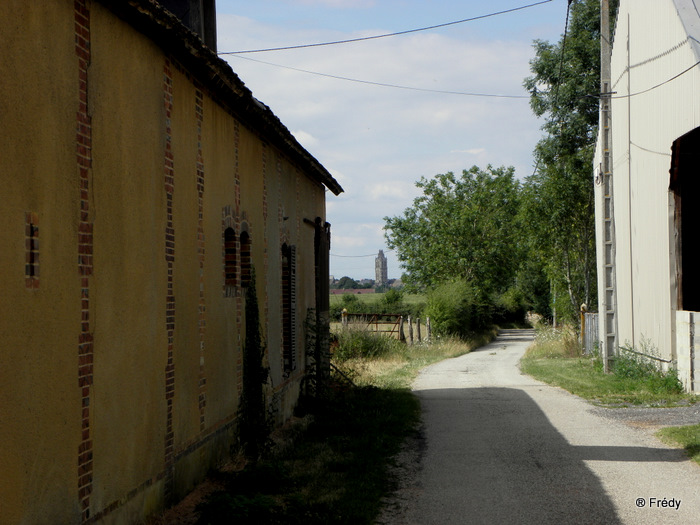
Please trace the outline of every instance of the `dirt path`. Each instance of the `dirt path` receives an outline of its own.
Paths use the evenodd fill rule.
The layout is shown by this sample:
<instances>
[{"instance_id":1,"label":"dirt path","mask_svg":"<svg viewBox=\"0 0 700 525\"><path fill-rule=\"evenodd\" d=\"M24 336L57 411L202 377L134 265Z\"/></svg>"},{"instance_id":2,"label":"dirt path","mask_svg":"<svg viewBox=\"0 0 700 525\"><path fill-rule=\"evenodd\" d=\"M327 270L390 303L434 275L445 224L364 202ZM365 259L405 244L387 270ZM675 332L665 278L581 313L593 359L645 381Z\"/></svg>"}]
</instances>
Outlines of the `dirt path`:
<instances>
[{"instance_id":1,"label":"dirt path","mask_svg":"<svg viewBox=\"0 0 700 525\"><path fill-rule=\"evenodd\" d=\"M634 416L632 425L560 389L542 384L519 373L518 362L532 338L532 331L503 331L496 341L475 352L431 366L417 378L413 388L422 402L424 430L404 452L403 483L380 522L390 524L509 523L528 524L631 524L700 523L700 466L689 461L683 452L665 445L652 436L651 429L659 424L639 425L640 414Z\"/></svg>"}]
</instances>

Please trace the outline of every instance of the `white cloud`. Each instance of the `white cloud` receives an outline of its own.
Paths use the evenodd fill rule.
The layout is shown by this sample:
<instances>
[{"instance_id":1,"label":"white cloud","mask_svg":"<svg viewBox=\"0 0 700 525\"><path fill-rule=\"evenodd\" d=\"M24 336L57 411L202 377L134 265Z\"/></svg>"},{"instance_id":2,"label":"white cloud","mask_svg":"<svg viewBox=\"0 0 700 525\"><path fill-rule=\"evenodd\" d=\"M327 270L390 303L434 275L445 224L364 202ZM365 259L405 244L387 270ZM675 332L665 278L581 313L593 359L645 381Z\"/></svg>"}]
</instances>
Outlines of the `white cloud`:
<instances>
[{"instance_id":1,"label":"white cloud","mask_svg":"<svg viewBox=\"0 0 700 525\"><path fill-rule=\"evenodd\" d=\"M472 148L474 149L458 150L452 150L451 153L465 153L471 155L478 155L485 152L485 148Z\"/></svg>"},{"instance_id":2,"label":"white cloud","mask_svg":"<svg viewBox=\"0 0 700 525\"><path fill-rule=\"evenodd\" d=\"M299 143L307 150L315 148L319 145L319 141L312 135L302 130L298 130L293 132L292 133Z\"/></svg>"},{"instance_id":3,"label":"white cloud","mask_svg":"<svg viewBox=\"0 0 700 525\"><path fill-rule=\"evenodd\" d=\"M475 165L514 165L518 176L528 175L532 170L532 150L542 134L526 99L487 98L399 89L339 80L224 56L257 98L269 106L305 148L330 171L346 191L339 198L328 193L327 212L333 230L332 251L339 254L368 254L384 248L383 217L401 214L418 194L414 181L450 171L458 173ZM501 39L483 39L467 25L443 32L428 32L344 45L250 55L245 57L305 70L378 83L457 92L526 95L521 83L530 73L528 64L533 52L529 40L505 40L509 33L501 33ZM356 32L310 29L301 25L265 24L241 16L219 15L219 50L250 49L335 40L392 31L381 27ZM293 3L340 8L367 8L375 3L369 0L289 0ZM358 263L332 258L332 272L359 277L373 276L373 259L369 259L369 270L349 270Z\"/></svg>"}]
</instances>

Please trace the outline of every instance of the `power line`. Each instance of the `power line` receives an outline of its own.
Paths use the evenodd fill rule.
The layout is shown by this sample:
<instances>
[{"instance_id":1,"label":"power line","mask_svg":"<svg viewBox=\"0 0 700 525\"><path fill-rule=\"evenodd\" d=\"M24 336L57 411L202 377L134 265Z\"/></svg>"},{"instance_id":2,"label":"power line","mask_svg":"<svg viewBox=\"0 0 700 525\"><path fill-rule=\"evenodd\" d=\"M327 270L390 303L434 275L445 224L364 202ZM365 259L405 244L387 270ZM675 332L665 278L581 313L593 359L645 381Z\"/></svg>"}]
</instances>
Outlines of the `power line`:
<instances>
[{"instance_id":1,"label":"power line","mask_svg":"<svg viewBox=\"0 0 700 525\"><path fill-rule=\"evenodd\" d=\"M566 41L567 37L570 11L572 0L568 0L567 7L565 26L563 37L559 68L559 74L557 79L557 83L555 87L555 94L552 106L553 110L556 110L556 106L558 105L559 91L562 81L563 68L565 56ZM538 155L536 164L533 172L533 176L537 173L540 162L540 158ZM561 130L562 122L560 122L560 132Z\"/></svg>"},{"instance_id":2,"label":"power line","mask_svg":"<svg viewBox=\"0 0 700 525\"><path fill-rule=\"evenodd\" d=\"M366 37L310 44L270 48L224 52L217 53L219 55L231 55L251 53L256 53L297 49L343 44L384 38L431 30L478 20L522 10L553 1L554 0L542 0L538 2L506 10L501 11L450 22L414 29Z\"/></svg>"},{"instance_id":3,"label":"power line","mask_svg":"<svg viewBox=\"0 0 700 525\"><path fill-rule=\"evenodd\" d=\"M629 98L644 94L656 89L666 84L671 82L676 79L689 72L699 65L700 65L700 60L694 64L681 72L666 80L658 84L644 90L626 95L612 96L609 98L614 99L622 99Z\"/></svg>"},{"instance_id":4,"label":"power line","mask_svg":"<svg viewBox=\"0 0 700 525\"><path fill-rule=\"evenodd\" d=\"M270 66L277 67L307 74L368 85L423 92L444 94L479 97L499 98L520 99L528 99L529 95L512 95L470 92L465 92L445 90L440 90L400 85L370 81L335 75L312 71L274 63L259 60L248 57L233 55L236 58L250 61Z\"/></svg>"},{"instance_id":5,"label":"power line","mask_svg":"<svg viewBox=\"0 0 700 525\"><path fill-rule=\"evenodd\" d=\"M377 253L370 254L364 255L339 255L331 253L329 254L334 257L345 258L357 258L376 257ZM386 250L386 253L394 252L395 250L391 249L393 250Z\"/></svg>"}]
</instances>

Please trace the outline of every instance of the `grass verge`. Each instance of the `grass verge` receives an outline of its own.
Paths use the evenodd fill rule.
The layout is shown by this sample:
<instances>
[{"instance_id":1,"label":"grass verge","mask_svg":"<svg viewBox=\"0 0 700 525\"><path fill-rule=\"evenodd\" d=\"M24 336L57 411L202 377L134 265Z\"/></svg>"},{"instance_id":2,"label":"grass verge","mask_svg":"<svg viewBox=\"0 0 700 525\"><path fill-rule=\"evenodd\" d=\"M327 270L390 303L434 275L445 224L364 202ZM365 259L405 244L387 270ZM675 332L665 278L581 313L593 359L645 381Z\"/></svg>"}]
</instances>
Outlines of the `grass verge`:
<instances>
[{"instance_id":1,"label":"grass verge","mask_svg":"<svg viewBox=\"0 0 700 525\"><path fill-rule=\"evenodd\" d=\"M381 497L393 488L388 473L389 459L397 453L406 435L414 428L419 418L419 403L409 392L364 387L337 390L330 393L316 409L314 421L284 455L263 460L254 467L239 472L215 474L226 489L213 495L200 508L199 525L230 523L255 524L283 524L372 523L379 510Z\"/></svg>"},{"instance_id":2,"label":"grass verge","mask_svg":"<svg viewBox=\"0 0 700 525\"><path fill-rule=\"evenodd\" d=\"M580 356L574 333L566 331L557 331L547 328L542 328L537 331L535 342L521 361L521 370L539 380L565 389L574 394L603 406L622 406L639 405L659 407L681 406L696 403L699 397L684 392L676 374L673 370L666 372L660 371L646 360L623 352L616 360L613 373L608 375L603 372L602 361L597 357Z\"/></svg>"},{"instance_id":3,"label":"grass verge","mask_svg":"<svg viewBox=\"0 0 700 525\"><path fill-rule=\"evenodd\" d=\"M340 335L333 363L347 376L351 377L355 385L333 388L325 398L315 404L313 422L282 455L261 460L256 465L237 472L217 472L212 475L225 489L215 493L199 506L199 525L239 524L367 524L374 523L381 508L381 501L396 485L390 471L393 459L408 435L417 427L420 417L420 404L410 390L410 384L422 367L446 358L463 354L493 337L490 333L469 344L451 340L408 346L371 333Z\"/></svg>"},{"instance_id":4,"label":"grass verge","mask_svg":"<svg viewBox=\"0 0 700 525\"><path fill-rule=\"evenodd\" d=\"M700 465L700 424L694 425L675 427L669 427L659 430L656 435L665 442L672 445L679 445L686 450L689 457Z\"/></svg>"},{"instance_id":5,"label":"grass verge","mask_svg":"<svg viewBox=\"0 0 700 525\"><path fill-rule=\"evenodd\" d=\"M408 389L420 370L428 365L464 354L493 340L498 331L494 330L475 335L469 342L453 338L436 338L428 343L424 342L408 346L393 339L362 330L346 329L338 332L339 351L334 354L334 364L356 384L362 386L373 386L386 389Z\"/></svg>"}]
</instances>

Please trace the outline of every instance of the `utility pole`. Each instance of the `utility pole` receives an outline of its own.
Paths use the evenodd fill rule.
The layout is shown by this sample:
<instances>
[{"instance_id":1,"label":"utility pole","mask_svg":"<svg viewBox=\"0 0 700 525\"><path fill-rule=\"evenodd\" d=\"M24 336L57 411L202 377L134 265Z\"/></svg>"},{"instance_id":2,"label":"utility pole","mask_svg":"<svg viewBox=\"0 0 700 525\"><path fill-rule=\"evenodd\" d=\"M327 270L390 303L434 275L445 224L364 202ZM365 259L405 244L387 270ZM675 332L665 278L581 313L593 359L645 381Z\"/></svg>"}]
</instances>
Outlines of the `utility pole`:
<instances>
[{"instance_id":1,"label":"utility pole","mask_svg":"<svg viewBox=\"0 0 700 525\"><path fill-rule=\"evenodd\" d=\"M601 38L601 75L600 120L599 126L602 139L602 163L600 170L602 176L603 204L603 242L604 276L603 274L604 292L603 306L600 314L602 318L602 329L604 337L602 351L603 355L604 371L609 372L615 355L617 351L616 280L615 255L615 233L612 167L612 144L611 127L612 123L611 106L611 60L609 0L601 0L600 20Z\"/></svg>"}]
</instances>

